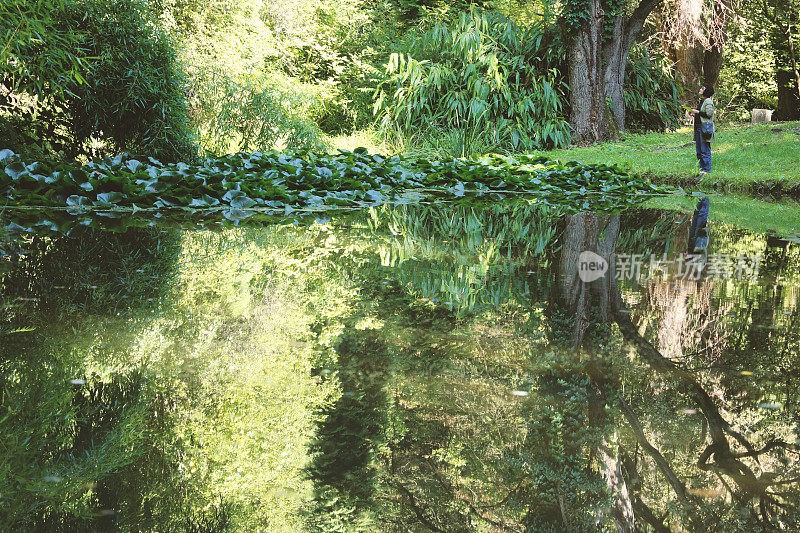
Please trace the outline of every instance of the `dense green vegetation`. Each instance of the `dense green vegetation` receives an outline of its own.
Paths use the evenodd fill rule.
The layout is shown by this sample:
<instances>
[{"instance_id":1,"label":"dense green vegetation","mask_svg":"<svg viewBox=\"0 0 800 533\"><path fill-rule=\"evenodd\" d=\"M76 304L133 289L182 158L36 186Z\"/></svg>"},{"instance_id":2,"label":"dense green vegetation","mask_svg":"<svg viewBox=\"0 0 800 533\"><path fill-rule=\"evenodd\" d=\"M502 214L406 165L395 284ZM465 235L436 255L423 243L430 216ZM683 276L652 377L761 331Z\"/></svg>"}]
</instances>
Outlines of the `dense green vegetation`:
<instances>
[{"instance_id":1,"label":"dense green vegetation","mask_svg":"<svg viewBox=\"0 0 800 533\"><path fill-rule=\"evenodd\" d=\"M172 41L153 20L148 4L141 0L116 0L112 2L83 2L55 0L13 3L30 11L23 19L7 4L0 8L3 24L9 26L1 59L4 66L0 79L0 132L3 148L47 158L67 159L128 151L143 154L156 154L168 162L190 157L197 152L186 97L188 87ZM47 13L46 18L39 19L39 12Z\"/></svg>"},{"instance_id":2,"label":"dense green vegetation","mask_svg":"<svg viewBox=\"0 0 800 533\"><path fill-rule=\"evenodd\" d=\"M5 162L0 191L17 207L62 207L77 213L95 210L141 212L150 211L152 216L160 216L163 210L203 211L205 215L220 213L227 219L235 221L247 218L258 211L273 214L289 214L296 210L311 211L343 207L355 208L394 203L408 203L440 198L453 200L483 198L494 200L512 199L561 207L564 211L577 210L617 211L639 203L652 196L667 194L667 190L642 180L632 180L615 167L558 162L540 158L489 155L474 159L428 160L371 155L361 149L354 152L342 152L338 155L308 155L303 158L283 153L240 153L230 156L203 159L199 165L185 164L165 165L150 157L146 163L122 155L99 163L91 162L83 166L21 161L7 150L0 154L0 163Z\"/></svg>"},{"instance_id":3,"label":"dense green vegetation","mask_svg":"<svg viewBox=\"0 0 800 533\"><path fill-rule=\"evenodd\" d=\"M777 121L800 121L800 1L794 0L667 2L640 0L20 0L0 2L0 531L334 532L791 531L800 523L800 242L797 204L712 196L707 248L697 255L690 213L702 191L688 197L672 185L800 194L800 122L744 126L752 107L774 108ZM683 128L683 106L693 108L701 83L718 87L714 172L697 183L692 134Z\"/></svg>"},{"instance_id":4,"label":"dense green vegetation","mask_svg":"<svg viewBox=\"0 0 800 533\"><path fill-rule=\"evenodd\" d=\"M570 143L566 38L559 29L557 11L546 9L546 15L531 15L536 9L514 3L484 2L482 7L444 3L379 2L365 7L355 0L221 3L122 0L115 4L90 0L29 0L23 19L5 12L8 38L4 52L3 148L49 156L114 155L122 150L163 160L189 156L194 140L202 151L218 154L266 149L321 150L336 144L337 138L382 125L371 137L393 151L421 148L439 138L452 138L447 155L462 156L491 151L518 151ZM679 115L679 89L653 47L638 47L630 60L627 125L637 131L674 126ZM23 123L37 126L28 136L18 133ZM47 19L37 15L45 7L52 13Z\"/></svg>"},{"instance_id":5,"label":"dense green vegetation","mask_svg":"<svg viewBox=\"0 0 800 533\"><path fill-rule=\"evenodd\" d=\"M355 0L271 2L176 2L165 0L28 0L0 7L5 38L0 56L0 148L37 159L111 158L124 151L139 159L192 163L196 154L219 155L241 151L291 150L299 153L365 146L378 153L405 153L426 158L464 156L496 152L516 154L536 149L565 148L573 138L570 51L576 14L565 7L548 3L507 1L461 2L387 0L366 5ZM694 106L699 57L704 60L722 50L719 65L705 64L707 80L719 84L718 106L721 120L747 119L752 107L778 108L776 118L790 118L796 77L797 6L744 2L740 18L710 18L707 26L691 26L678 11L674 28L654 15L645 21L639 40L627 53L623 97L626 134L677 128L684 103ZM741 144L715 146L719 181L738 187L751 180L779 182L795 174L780 161L793 158L781 149L767 155L767 178L748 174L756 162L748 157L728 162ZM664 168L644 162L630 167L635 175L651 172L663 179L692 175L692 157L681 162L659 157ZM604 39L612 39L611 19L605 22ZM600 118L614 131L607 108ZM564 159L582 158L585 152L568 152ZM720 41L719 28L729 28L727 41ZM629 163L623 154L610 160ZM685 56L673 55L684 46Z\"/></svg>"}]
</instances>

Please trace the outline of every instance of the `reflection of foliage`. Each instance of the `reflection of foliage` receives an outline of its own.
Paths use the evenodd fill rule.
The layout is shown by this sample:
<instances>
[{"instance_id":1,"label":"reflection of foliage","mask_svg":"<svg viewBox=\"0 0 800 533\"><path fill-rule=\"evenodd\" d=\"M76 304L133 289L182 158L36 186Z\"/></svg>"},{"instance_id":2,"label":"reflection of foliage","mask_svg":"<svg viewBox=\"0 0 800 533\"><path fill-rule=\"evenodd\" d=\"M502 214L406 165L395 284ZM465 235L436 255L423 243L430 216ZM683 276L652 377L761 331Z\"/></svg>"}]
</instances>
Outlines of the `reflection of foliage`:
<instances>
[{"instance_id":1,"label":"reflection of foliage","mask_svg":"<svg viewBox=\"0 0 800 533\"><path fill-rule=\"evenodd\" d=\"M43 308L58 308L110 313L116 310L143 306L160 295L173 273L178 250L177 234L150 229L133 228L124 233L111 234L90 228L77 227L69 235L35 236L11 257L8 274L2 278L3 296L33 299Z\"/></svg>"},{"instance_id":2,"label":"reflection of foliage","mask_svg":"<svg viewBox=\"0 0 800 533\"><path fill-rule=\"evenodd\" d=\"M551 221L560 214L558 209L534 205L509 204L482 209L453 207L443 212L440 208L403 206L371 211L371 226L375 232L384 233L388 229L392 236L380 248L381 266L392 271L398 282L412 285L415 294L428 301L439 302L447 309L469 313L498 307L510 300L523 299L530 294L530 280L524 283L519 274L521 269L537 269L547 264L547 254L553 254L556 230Z\"/></svg>"},{"instance_id":3,"label":"reflection of foliage","mask_svg":"<svg viewBox=\"0 0 800 533\"><path fill-rule=\"evenodd\" d=\"M163 446L170 441L166 425L169 418L168 407L152 382L140 375L114 375L104 380L94 375L85 386L71 374L63 360L22 362L9 359L8 355L14 350L29 357L44 356L52 360L52 354L36 352L4 339L3 360L0 364L1 428L5 450L0 466L3 476L1 522L4 528L56 531L72 531L84 529L106 529L114 523L140 528L166 523L178 504L176 487L171 486L175 463Z\"/></svg>"},{"instance_id":4,"label":"reflection of foliage","mask_svg":"<svg viewBox=\"0 0 800 533\"><path fill-rule=\"evenodd\" d=\"M69 301L40 305L14 301L11 327L32 326L36 331L6 333L2 339L2 406L20 406L1 433L18 450L0 460L0 468L18 459L59 501L43 499L52 516L98 519L87 514L111 505L123 527L166 530L211 528L293 530L443 531L613 529L612 492L603 481L604 458L617 456L641 528L653 527L731 530L760 527L724 496L726 489L714 472L697 466L718 466L715 458L697 462L708 443L700 412L684 385L692 379L703 388L724 419L741 430L760 453L760 466L748 456L736 457L767 483L796 467L796 414L798 382L797 246L712 225L712 243L718 251L766 251L762 284L705 282L697 298L687 298L687 323L719 329L717 338L696 329L680 334L685 351L675 357L680 373L655 375L651 363L623 346L615 327L596 327L580 352L555 347L552 336L570 317L549 310L556 209L501 204L488 207L386 206L348 216L339 223L182 233L178 275L159 305L113 317L98 305L99 316L73 313L59 319L48 311L70 311ZM639 252L673 243L686 228L655 212L638 212L625 219L627 246ZM646 291L628 290L639 332L650 340L677 318L664 315L681 309L657 305ZM469 271L477 305L445 306L445 291L425 297L421 291L453 271ZM54 442L69 451L90 432L97 436L89 457L107 460L89 473L90 459L47 470ZM137 268L162 273L174 259L170 244ZM670 465L689 502L680 504L653 451ZM797 500L797 482L769 488L786 494L787 504ZM67 254L42 254L41 267L46 262L83 261ZM152 474L132 470L142 449ZM43 448L22 446L28 427ZM713 358L703 348L709 339L721 339ZM135 496L150 507L146 516L131 502ZM498 303L489 295L507 279ZM71 385L68 380L87 376L87 385ZM65 413L71 417L64 425L52 421ZM103 409L115 399L123 408ZM70 491L88 481L94 488Z\"/></svg>"},{"instance_id":5,"label":"reflection of foliage","mask_svg":"<svg viewBox=\"0 0 800 533\"><path fill-rule=\"evenodd\" d=\"M174 373L189 385L189 405L181 428L191 436L189 479L198 487L200 507L221 497L230 506L231 522L240 530L254 530L266 524L277 530L301 530L300 509L310 492L310 485L301 473L307 459L305 445L311 434L315 411L325 403L333 385L311 377L313 363L328 354L331 334L327 326L315 333L315 321L335 322L334 318L347 309L348 290L343 288L336 273L305 260L316 234L311 230L275 227L262 230L233 229L222 232L194 232L184 238L174 311L159 318L148 337L155 337L151 361L168 373Z\"/></svg>"},{"instance_id":6,"label":"reflection of foliage","mask_svg":"<svg viewBox=\"0 0 800 533\"><path fill-rule=\"evenodd\" d=\"M527 528L534 531L561 531L566 524L571 530L590 531L593 520L592 511L593 503L602 505L604 485L597 472L587 467L587 462L600 441L598 429L590 418L585 369L574 366L578 361L567 350L547 353L551 363L539 374L541 402L532 414L525 441L514 459L523 464L531 482L523 493L528 507L523 520ZM559 367L559 358L563 358L564 367Z\"/></svg>"},{"instance_id":7,"label":"reflection of foliage","mask_svg":"<svg viewBox=\"0 0 800 533\"><path fill-rule=\"evenodd\" d=\"M338 362L337 376L342 394L335 404L322 410L323 419L318 423L315 437L309 444L310 464L307 471L315 486L315 501L309 520L314 531L348 531L367 530L374 497L376 479L375 457L384 440L386 421L386 395L384 388L388 375L389 354L377 331L365 330L345 330L337 348Z\"/></svg>"},{"instance_id":8,"label":"reflection of foliage","mask_svg":"<svg viewBox=\"0 0 800 533\"><path fill-rule=\"evenodd\" d=\"M177 249L174 234L148 229L110 236L89 228L77 228L69 236L49 237L32 236L16 244L7 272L2 276L3 298L0 361L0 431L7 446L2 477L11 484L2 486L5 527L59 531L108 528L114 523L146 528L167 522L176 505L177 487L171 486L176 461L168 422L172 417L168 388L154 381L151 373L123 368L96 373L97 367L89 367L82 351L87 335L84 324L70 327L52 320L63 313L98 314L107 319L125 309L128 317L163 293L174 267Z\"/></svg>"}]
</instances>

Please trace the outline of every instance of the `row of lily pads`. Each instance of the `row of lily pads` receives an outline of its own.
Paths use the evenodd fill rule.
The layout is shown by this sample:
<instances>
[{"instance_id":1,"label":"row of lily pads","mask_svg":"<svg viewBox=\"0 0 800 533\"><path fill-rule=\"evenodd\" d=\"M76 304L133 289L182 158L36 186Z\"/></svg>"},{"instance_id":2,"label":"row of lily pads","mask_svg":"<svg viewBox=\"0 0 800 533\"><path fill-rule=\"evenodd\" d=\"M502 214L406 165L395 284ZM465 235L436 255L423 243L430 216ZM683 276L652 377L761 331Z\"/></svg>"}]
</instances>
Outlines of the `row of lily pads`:
<instances>
[{"instance_id":1,"label":"row of lily pads","mask_svg":"<svg viewBox=\"0 0 800 533\"><path fill-rule=\"evenodd\" d=\"M237 221L257 213L287 215L296 211L310 212L435 200L484 199L492 202L510 198L520 198L577 211L619 211L653 196L667 194L667 189L631 177L617 167L564 162L523 155L511 157L493 154L476 158L433 160L373 155L362 148L350 153L297 155L275 152L240 153L202 160L197 164L164 164L155 159L138 160L125 154L95 162L66 164L21 160L9 150L0 150L0 192L9 206L62 208L71 214L128 212L199 211L221 214L227 219Z\"/></svg>"}]
</instances>

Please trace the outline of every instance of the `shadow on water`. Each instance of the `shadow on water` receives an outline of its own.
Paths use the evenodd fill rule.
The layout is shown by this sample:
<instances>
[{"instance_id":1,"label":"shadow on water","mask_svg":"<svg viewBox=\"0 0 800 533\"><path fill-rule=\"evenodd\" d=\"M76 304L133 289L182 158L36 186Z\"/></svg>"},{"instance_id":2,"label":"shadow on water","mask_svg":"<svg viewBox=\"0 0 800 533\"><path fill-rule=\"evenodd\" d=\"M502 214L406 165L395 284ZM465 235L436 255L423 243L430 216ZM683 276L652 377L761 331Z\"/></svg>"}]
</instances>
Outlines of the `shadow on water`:
<instances>
[{"instance_id":1,"label":"shadow on water","mask_svg":"<svg viewBox=\"0 0 800 533\"><path fill-rule=\"evenodd\" d=\"M585 213L566 215L543 207L513 204L480 207L395 206L348 214L320 224L276 224L216 230L132 229L120 234L85 228L63 237L27 233L4 244L0 427L4 448L0 517L3 528L32 530L325 531L625 531L791 530L800 521L800 452L798 430L800 248L796 243L715 222L711 208L708 250L689 257L690 215L646 208L608 215ZM590 282L580 267L589 257L601 274Z\"/></svg>"}]
</instances>

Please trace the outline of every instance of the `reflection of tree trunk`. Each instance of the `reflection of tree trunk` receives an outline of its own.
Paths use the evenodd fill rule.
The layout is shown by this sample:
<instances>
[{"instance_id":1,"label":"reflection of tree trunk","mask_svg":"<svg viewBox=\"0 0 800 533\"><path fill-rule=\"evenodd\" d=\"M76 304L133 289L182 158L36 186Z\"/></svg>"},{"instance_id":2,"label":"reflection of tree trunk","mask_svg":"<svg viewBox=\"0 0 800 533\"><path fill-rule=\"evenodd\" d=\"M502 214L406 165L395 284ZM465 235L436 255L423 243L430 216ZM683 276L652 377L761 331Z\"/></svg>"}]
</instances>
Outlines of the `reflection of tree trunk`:
<instances>
[{"instance_id":1,"label":"reflection of tree trunk","mask_svg":"<svg viewBox=\"0 0 800 533\"><path fill-rule=\"evenodd\" d=\"M618 287L613 282L613 261L614 243L619 230L619 219L584 213L568 217L563 235L561 255L558 267L558 300L575 323L570 340L573 347L582 347L590 337L583 334L591 328L592 321L615 320L627 345L656 372L664 377L698 406L711 441L699 454L697 467L704 471L718 473L734 500L744 506L756 499L765 522L784 509L795 509L787 501L778 501L778 496L767 492L776 477L759 476L743 459L749 457L755 460L772 450L787 446L784 442L773 440L757 451L746 437L733 428L722 415L714 400L692 373L683 369L664 356L643 337L631 321L628 312L624 309ZM640 519L661 532L666 529L663 523L627 485L621 450L616 452L604 437L596 449L601 473L613 498L613 508L596 510L595 524L601 524L606 514L611 511L621 531L634 530L634 509L638 506L642 513ZM634 410L627 406L623 397L616 401L643 451L648 454L669 482L692 522L701 520L698 505L666 458L650 442ZM605 407L613 390L601 360L594 358L587 364L587 371L590 376L589 405L589 421L596 430L610 422ZM578 275L578 258L583 251L592 251L610 262L611 272L597 281L585 284ZM745 452L736 450L739 445Z\"/></svg>"},{"instance_id":2,"label":"reflection of tree trunk","mask_svg":"<svg viewBox=\"0 0 800 533\"><path fill-rule=\"evenodd\" d=\"M758 458L772 449L784 447L785 443L773 440L761 449L757 451L746 438L732 427L722 416L714 401L691 372L681 369L662 355L638 333L627 313L618 313L617 322L626 341L651 368L676 383L677 388L689 396L696 403L708 426L711 442L700 455L697 465L701 470L715 472L720 475L725 475L734 482L734 487L729 487L732 497L741 505L745 505L754 499L758 499L765 522L769 521L767 508L795 510L793 506L783 503L778 506L775 496L767 493L767 489L772 484L772 478L757 477L753 470L740 459L744 457ZM729 436L746 449L746 453L737 453L733 450Z\"/></svg>"},{"instance_id":3,"label":"reflection of tree trunk","mask_svg":"<svg viewBox=\"0 0 800 533\"><path fill-rule=\"evenodd\" d=\"M614 274L615 268L614 254L616 241L620 227L619 215L607 216L590 213L581 213L568 217L562 240L561 255L558 268L558 305L570 317L574 317L574 325L570 338L570 344L574 347L581 345L585 333L590 324L589 319L590 309L596 312L599 323L605 323L610 321L614 313L622 304ZM583 282L579 276L579 256L586 251L592 252L603 258L608 264L608 269L605 275L599 279L590 283Z\"/></svg>"},{"instance_id":4,"label":"reflection of tree trunk","mask_svg":"<svg viewBox=\"0 0 800 533\"><path fill-rule=\"evenodd\" d=\"M390 374L388 369L389 359L386 345L377 330L348 330L343 331L337 350L340 369L338 375L342 391L341 397L332 405L325 407L322 412L324 416L317 424L315 436L309 445L310 463L306 470L313 483L315 500L311 520L324 529L332 516L355 523L363 513L368 512L373 504L377 472L373 463L379 446L385 438L387 396L384 387Z\"/></svg>"},{"instance_id":5,"label":"reflection of tree trunk","mask_svg":"<svg viewBox=\"0 0 800 533\"><path fill-rule=\"evenodd\" d=\"M581 213L568 217L562 239L561 255L558 265L557 305L571 321L572 329L569 334L569 343L575 349L584 343L584 335L594 322L608 323L622 303L615 277L615 247L620 228L620 215L605 216L592 213ZM598 444L597 449L601 474L606 482L606 488L613 497L611 513L620 530L624 532L631 532L635 530L633 507L626 486L619 455L614 446L604 437ZM589 364L592 386L589 391L590 420L598 429L608 423L605 399L597 392L606 386L601 360L593 359ZM581 253L592 252L607 263L607 269L602 277L590 282L583 281L579 274ZM603 522L607 509L596 509L595 522L598 526ZM559 504L564 515L563 501L559 498ZM564 516L564 525L569 524Z\"/></svg>"},{"instance_id":6,"label":"reflection of tree trunk","mask_svg":"<svg viewBox=\"0 0 800 533\"><path fill-rule=\"evenodd\" d=\"M599 448L600 469L606 482L606 486L614 499L612 515L619 531L623 533L631 533L636 532L634 511L622 470L622 462L619 448L614 449L605 439ZM596 525L600 526L602 522L598 520Z\"/></svg>"}]
</instances>

